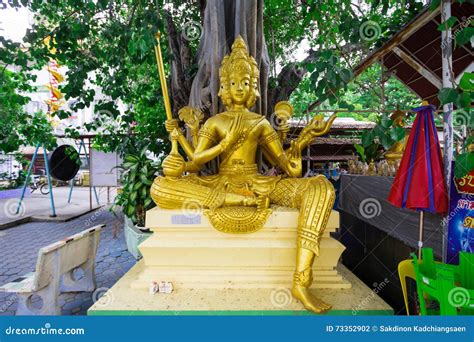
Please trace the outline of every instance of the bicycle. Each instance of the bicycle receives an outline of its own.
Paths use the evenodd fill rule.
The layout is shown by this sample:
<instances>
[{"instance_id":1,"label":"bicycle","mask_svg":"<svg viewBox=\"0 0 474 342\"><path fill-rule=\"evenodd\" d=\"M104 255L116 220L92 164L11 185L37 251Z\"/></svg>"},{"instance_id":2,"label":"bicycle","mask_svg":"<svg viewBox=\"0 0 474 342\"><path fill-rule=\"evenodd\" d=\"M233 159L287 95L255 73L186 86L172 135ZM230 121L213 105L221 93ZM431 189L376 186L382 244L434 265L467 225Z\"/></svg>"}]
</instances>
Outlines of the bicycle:
<instances>
[{"instance_id":1,"label":"bicycle","mask_svg":"<svg viewBox=\"0 0 474 342\"><path fill-rule=\"evenodd\" d=\"M38 189L39 189L41 194L45 195L49 194L49 188L47 182L44 178L43 176L32 176L32 180L29 185L32 193Z\"/></svg>"}]
</instances>

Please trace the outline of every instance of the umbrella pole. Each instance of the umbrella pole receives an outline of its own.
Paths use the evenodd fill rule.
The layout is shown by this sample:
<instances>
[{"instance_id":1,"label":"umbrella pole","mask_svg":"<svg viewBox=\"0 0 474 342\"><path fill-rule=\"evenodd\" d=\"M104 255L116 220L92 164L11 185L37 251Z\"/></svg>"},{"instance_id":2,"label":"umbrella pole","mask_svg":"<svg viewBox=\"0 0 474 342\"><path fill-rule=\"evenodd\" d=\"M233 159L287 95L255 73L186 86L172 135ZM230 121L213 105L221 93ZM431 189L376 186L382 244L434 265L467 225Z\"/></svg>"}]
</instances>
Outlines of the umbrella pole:
<instances>
[{"instance_id":1,"label":"umbrella pole","mask_svg":"<svg viewBox=\"0 0 474 342\"><path fill-rule=\"evenodd\" d=\"M423 228L424 212L422 211L420 211L420 219L419 232L418 251L418 259L422 260L421 259L421 249L423 245Z\"/></svg>"}]
</instances>

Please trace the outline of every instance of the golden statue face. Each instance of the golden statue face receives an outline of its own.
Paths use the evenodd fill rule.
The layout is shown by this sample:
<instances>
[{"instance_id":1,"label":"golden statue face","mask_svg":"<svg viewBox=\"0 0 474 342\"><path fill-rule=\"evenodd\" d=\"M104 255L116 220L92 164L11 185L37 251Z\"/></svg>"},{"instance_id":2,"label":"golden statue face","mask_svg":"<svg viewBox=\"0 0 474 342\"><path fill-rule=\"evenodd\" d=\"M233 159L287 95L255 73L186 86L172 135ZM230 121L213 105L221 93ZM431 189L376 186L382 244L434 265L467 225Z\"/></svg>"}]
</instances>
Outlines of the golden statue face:
<instances>
[{"instance_id":1,"label":"golden statue face","mask_svg":"<svg viewBox=\"0 0 474 342\"><path fill-rule=\"evenodd\" d=\"M229 89L231 98L234 104L239 105L245 105L250 95L251 90L250 79L250 75L247 73L232 73L230 76L229 85Z\"/></svg>"}]
</instances>

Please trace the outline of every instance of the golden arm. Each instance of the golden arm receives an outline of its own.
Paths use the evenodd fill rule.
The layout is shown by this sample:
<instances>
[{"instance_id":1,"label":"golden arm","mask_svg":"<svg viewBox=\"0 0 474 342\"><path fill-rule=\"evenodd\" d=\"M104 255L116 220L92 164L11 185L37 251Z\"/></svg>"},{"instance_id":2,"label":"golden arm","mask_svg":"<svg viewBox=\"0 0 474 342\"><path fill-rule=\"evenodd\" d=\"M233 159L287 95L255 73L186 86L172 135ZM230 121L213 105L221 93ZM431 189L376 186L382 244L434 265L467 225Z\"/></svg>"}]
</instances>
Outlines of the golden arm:
<instances>
[{"instance_id":1,"label":"golden arm","mask_svg":"<svg viewBox=\"0 0 474 342\"><path fill-rule=\"evenodd\" d=\"M268 121L265 121L263 125L263 130L262 139L260 139L260 144L263 148L263 152L265 156L272 165L280 167L288 176L293 177L297 177L301 176L301 156L296 156L286 152L283 148L281 141L279 139L278 135L274 129Z\"/></svg>"},{"instance_id":2,"label":"golden arm","mask_svg":"<svg viewBox=\"0 0 474 342\"><path fill-rule=\"evenodd\" d=\"M337 116L337 111L326 121L324 121L324 116L320 115L315 116L311 122L305 127L303 129L297 139L295 139L295 148L299 149L300 151L307 147L313 140L316 137L324 135L328 133L333 123Z\"/></svg>"},{"instance_id":3,"label":"golden arm","mask_svg":"<svg viewBox=\"0 0 474 342\"><path fill-rule=\"evenodd\" d=\"M165 121L165 127L168 133L169 133L173 132L176 128L177 140L179 144L180 144L184 151L187 157L191 160L193 159L194 152L194 148L193 147L186 138L179 126L179 124L178 120L174 119L170 119Z\"/></svg>"},{"instance_id":4,"label":"golden arm","mask_svg":"<svg viewBox=\"0 0 474 342\"><path fill-rule=\"evenodd\" d=\"M217 157L223 152L225 148L225 144L221 141L220 143L216 143L215 129L212 124L213 120L209 119L201 129L207 134L198 135L197 143L189 162L186 163L186 171L192 172L196 172L200 170L201 166Z\"/></svg>"}]
</instances>

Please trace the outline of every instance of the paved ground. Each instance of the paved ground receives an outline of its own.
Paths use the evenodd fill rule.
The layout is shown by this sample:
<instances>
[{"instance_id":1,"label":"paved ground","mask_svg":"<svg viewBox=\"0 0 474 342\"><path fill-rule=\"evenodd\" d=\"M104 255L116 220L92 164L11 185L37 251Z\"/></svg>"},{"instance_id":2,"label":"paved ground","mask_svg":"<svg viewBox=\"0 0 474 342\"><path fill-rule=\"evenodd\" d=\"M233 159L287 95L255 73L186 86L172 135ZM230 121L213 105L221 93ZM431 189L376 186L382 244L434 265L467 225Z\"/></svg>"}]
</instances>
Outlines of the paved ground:
<instances>
[{"instance_id":1,"label":"paved ground","mask_svg":"<svg viewBox=\"0 0 474 342\"><path fill-rule=\"evenodd\" d=\"M108 208L104 207L91 213L68 222L33 222L6 229L0 231L0 285L10 282L27 273L34 271L36 263L38 250L40 248L98 224L104 223L108 225L102 231L96 259L96 272L97 290L96 295L111 287L135 264L135 260L127 250L121 222L110 213ZM84 315L89 307L93 304L93 293L88 292L63 294L59 297L63 315ZM0 293L0 315L14 315L17 303L15 294L7 293Z\"/></svg>"},{"instance_id":2,"label":"paved ground","mask_svg":"<svg viewBox=\"0 0 474 342\"><path fill-rule=\"evenodd\" d=\"M18 205L21 189L7 192L0 192L0 226L30 216L48 219L51 213L51 205L49 195L42 195L38 190L28 195L25 198L18 214L16 212ZM53 187L53 196L55 204L57 219L63 220L90 210L89 197L89 187L74 187L70 203L67 202L69 191L69 186ZM99 203L102 205L107 203L107 188L96 188L99 199ZM92 202L93 208L97 208L98 204L92 191ZM115 189L111 188L110 191L109 200L112 201L115 195Z\"/></svg>"}]
</instances>

